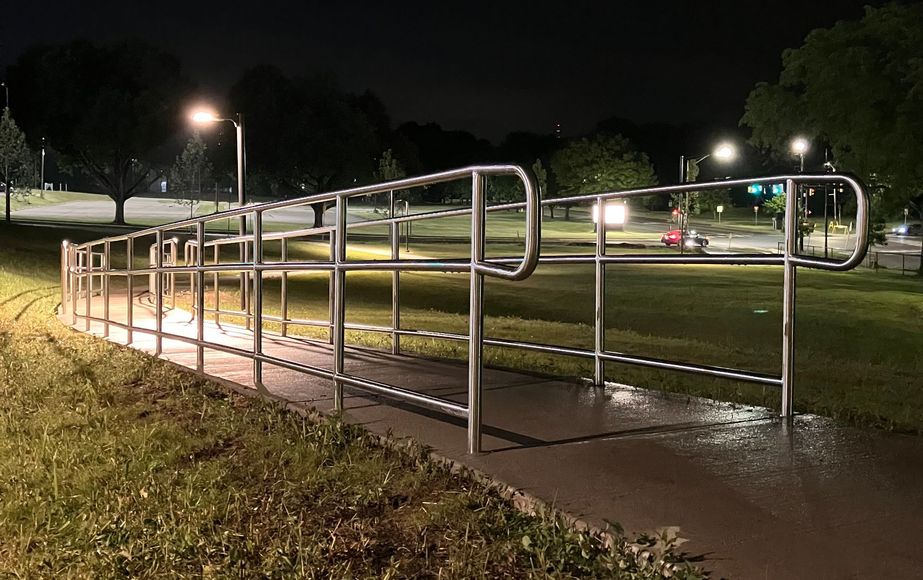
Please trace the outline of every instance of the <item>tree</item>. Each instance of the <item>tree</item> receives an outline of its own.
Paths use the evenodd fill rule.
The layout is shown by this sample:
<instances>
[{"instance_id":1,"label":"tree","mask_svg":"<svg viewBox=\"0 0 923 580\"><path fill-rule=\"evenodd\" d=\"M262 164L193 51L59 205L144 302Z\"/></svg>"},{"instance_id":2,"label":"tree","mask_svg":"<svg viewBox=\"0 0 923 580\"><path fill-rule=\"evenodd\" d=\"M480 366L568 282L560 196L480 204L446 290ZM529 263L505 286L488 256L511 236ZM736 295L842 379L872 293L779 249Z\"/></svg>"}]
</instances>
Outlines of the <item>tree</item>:
<instances>
[{"instance_id":1,"label":"tree","mask_svg":"<svg viewBox=\"0 0 923 580\"><path fill-rule=\"evenodd\" d=\"M378 168L375 172L375 178L379 181L390 181L400 179L407 175L400 162L393 155L391 149L387 149L382 154L378 161ZM389 199L388 213L390 214L391 208ZM394 195L395 191L390 194Z\"/></svg>"},{"instance_id":2,"label":"tree","mask_svg":"<svg viewBox=\"0 0 923 580\"><path fill-rule=\"evenodd\" d=\"M31 170L31 154L26 142L25 136L12 117L9 108L4 108L3 114L0 120L0 168L6 199L5 219L8 223L11 219L11 203L14 183L18 185L20 183L27 184Z\"/></svg>"},{"instance_id":3,"label":"tree","mask_svg":"<svg viewBox=\"0 0 923 580\"><path fill-rule=\"evenodd\" d=\"M181 107L190 91L190 84L182 74L178 60L154 47L137 41L98 45L83 40L65 44L34 48L23 54L9 72L11 83L30 96L21 106L22 123L28 134L45 136L61 154L63 163L78 169L93 179L116 204L114 223L124 223L124 203L151 185L161 174L154 169L156 149L174 134L181 119Z\"/></svg>"},{"instance_id":4,"label":"tree","mask_svg":"<svg viewBox=\"0 0 923 580\"><path fill-rule=\"evenodd\" d=\"M572 141L552 156L551 167L558 189L557 196L570 196L579 194L614 191L652 185L657 183L653 168L646 155L635 150L627 139L619 135L597 135L590 138L583 138ZM569 203L565 208L565 219L569 219Z\"/></svg>"},{"instance_id":5,"label":"tree","mask_svg":"<svg viewBox=\"0 0 923 580\"><path fill-rule=\"evenodd\" d=\"M717 210L718 206L730 206L731 202L730 189L714 189L697 192L695 196L696 206L697 213L708 211L712 212L714 219L718 219Z\"/></svg>"},{"instance_id":6,"label":"tree","mask_svg":"<svg viewBox=\"0 0 923 580\"><path fill-rule=\"evenodd\" d=\"M868 7L861 21L840 21L829 29L816 29L808 35L802 47L783 52L783 70L777 84L760 83L749 95L741 124L751 127L753 143L780 156L787 155L789 140L796 134L806 134L830 146L838 169L854 172L866 181L873 192L873 222L880 223L884 212L895 213L911 200L920 198L923 179L923 104L923 60L919 57L923 39L923 3L900 5L892 3L879 8ZM873 235L873 241L884 242L883 235Z\"/></svg>"},{"instance_id":7,"label":"tree","mask_svg":"<svg viewBox=\"0 0 923 580\"><path fill-rule=\"evenodd\" d=\"M288 194L301 195L331 191L337 186L345 186L367 181L374 171L374 158L381 150L381 138L367 116L370 101L368 95L360 99L341 90L330 75L321 75L289 78L276 67L261 65L246 71L230 90L230 101L235 110L247 111L248 159L253 175L262 176ZM315 228L323 225L323 215L329 203L312 204Z\"/></svg>"},{"instance_id":8,"label":"tree","mask_svg":"<svg viewBox=\"0 0 923 580\"><path fill-rule=\"evenodd\" d=\"M170 171L168 185L171 191L176 194L178 203L190 206L190 217L193 217L195 207L202 201L202 182L208 182L211 178L212 167L207 157L207 147L197 131L188 141L182 153L177 157L173 166Z\"/></svg>"}]
</instances>

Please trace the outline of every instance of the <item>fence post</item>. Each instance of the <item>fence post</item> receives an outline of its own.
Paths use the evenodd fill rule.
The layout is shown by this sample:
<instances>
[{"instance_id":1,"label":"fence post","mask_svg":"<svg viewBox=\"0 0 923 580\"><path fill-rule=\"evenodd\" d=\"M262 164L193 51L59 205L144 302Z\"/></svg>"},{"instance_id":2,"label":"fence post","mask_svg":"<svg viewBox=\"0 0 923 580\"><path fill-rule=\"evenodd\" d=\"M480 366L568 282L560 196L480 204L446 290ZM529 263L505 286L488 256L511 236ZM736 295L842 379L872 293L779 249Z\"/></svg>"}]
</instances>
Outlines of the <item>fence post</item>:
<instances>
[{"instance_id":1,"label":"fence post","mask_svg":"<svg viewBox=\"0 0 923 580\"><path fill-rule=\"evenodd\" d=\"M595 364L594 381L597 386L605 386L605 362L600 355L605 349L605 264L602 260L606 253L606 239L607 229L605 217L605 202L601 196L597 200L596 238L595 283L595 335L594 360Z\"/></svg>"},{"instance_id":2,"label":"fence post","mask_svg":"<svg viewBox=\"0 0 923 580\"><path fill-rule=\"evenodd\" d=\"M335 411L343 412L343 383L340 377L344 372L345 352L345 271L343 267L346 261L347 199L341 195L336 197L336 223L333 249L335 250L334 263L333 304L333 331L332 335L334 352L334 401Z\"/></svg>"},{"instance_id":3,"label":"fence post","mask_svg":"<svg viewBox=\"0 0 923 580\"><path fill-rule=\"evenodd\" d=\"M107 240L103 244L104 250L101 262L102 270L103 317L104 323L103 337L109 337L110 331L109 319L110 317L110 258L111 242Z\"/></svg>"},{"instance_id":4,"label":"fence post","mask_svg":"<svg viewBox=\"0 0 923 580\"><path fill-rule=\"evenodd\" d=\"M287 336L288 325L287 322L289 317L288 312L288 271L284 269L281 273L281 294L280 298L281 304L281 334L283 337ZM288 238L283 237L281 241L281 261L284 263L288 262Z\"/></svg>"},{"instance_id":5,"label":"fence post","mask_svg":"<svg viewBox=\"0 0 923 580\"><path fill-rule=\"evenodd\" d=\"M396 268L392 273L392 331L391 335L392 343L392 354L400 354L400 334L397 332L400 328L400 272ZM400 261L400 223L391 221L390 228L391 260L395 261ZM395 202L394 191L391 190L389 200L389 217L393 220L395 216Z\"/></svg>"},{"instance_id":6,"label":"fence post","mask_svg":"<svg viewBox=\"0 0 923 580\"><path fill-rule=\"evenodd\" d=\"M791 259L796 250L796 236L798 204L794 179L788 179L785 184L787 193L785 218L786 222L784 266L783 303L782 388L781 416L791 422L793 414L794 358L795 295L796 287L796 268Z\"/></svg>"},{"instance_id":7,"label":"fence post","mask_svg":"<svg viewBox=\"0 0 923 580\"><path fill-rule=\"evenodd\" d=\"M470 274L468 381L468 454L479 454L482 449L482 418L481 409L483 358L483 309L484 275L477 269L477 265L485 256L485 220L486 216L483 197L484 179L476 170L472 175L471 267Z\"/></svg>"},{"instance_id":8,"label":"fence post","mask_svg":"<svg viewBox=\"0 0 923 580\"><path fill-rule=\"evenodd\" d=\"M92 304L91 306L93 282L92 278L93 266L93 246L92 244L87 247L86 256L86 262L85 275L86 279L85 290L85 331L89 332L91 327L91 322L90 318L92 311Z\"/></svg>"},{"instance_id":9,"label":"fence post","mask_svg":"<svg viewBox=\"0 0 923 580\"><path fill-rule=\"evenodd\" d=\"M129 235L126 240L126 284L127 288L126 319L126 334L127 344L132 344L133 340L133 301L134 283L132 271L133 270L134 248L134 238Z\"/></svg>"},{"instance_id":10,"label":"fence post","mask_svg":"<svg viewBox=\"0 0 923 580\"><path fill-rule=\"evenodd\" d=\"M68 306L68 261L69 255L68 240L63 240L61 247L60 265L61 285L61 304L60 315L64 316L67 312Z\"/></svg>"},{"instance_id":11,"label":"fence post","mask_svg":"<svg viewBox=\"0 0 923 580\"><path fill-rule=\"evenodd\" d=\"M253 380L258 392L267 393L262 377L262 361L258 358L262 355L263 315L263 273L260 268L263 258L262 233L262 211L255 210L252 217L253 223L252 293L250 297L254 322L253 327Z\"/></svg>"},{"instance_id":12,"label":"fence post","mask_svg":"<svg viewBox=\"0 0 923 580\"><path fill-rule=\"evenodd\" d=\"M205 223L200 221L196 223L196 229L195 264L197 267L195 274L195 301L197 346L196 351L196 367L199 372L204 372L204 348L203 344L204 338L205 306L205 275L203 270L205 263L204 257L205 253L205 239L204 235Z\"/></svg>"},{"instance_id":13,"label":"fence post","mask_svg":"<svg viewBox=\"0 0 923 580\"><path fill-rule=\"evenodd\" d=\"M216 326L220 326L220 273L217 269L215 272L213 281L214 285L214 296L215 322ZM220 245L216 242L214 245L214 264L217 266L220 262Z\"/></svg>"},{"instance_id":14,"label":"fence post","mask_svg":"<svg viewBox=\"0 0 923 580\"><path fill-rule=\"evenodd\" d=\"M162 353L163 295L163 274L162 270L163 266L163 231L158 229L155 235L155 250L154 254L155 262L154 266L155 270L155 329L156 333L155 338L155 356L160 356Z\"/></svg>"},{"instance_id":15,"label":"fence post","mask_svg":"<svg viewBox=\"0 0 923 580\"><path fill-rule=\"evenodd\" d=\"M78 300L80 279L79 268L79 253L76 245L70 245L71 258L68 262L72 265L70 277L71 321L71 326L76 326L77 320L77 304Z\"/></svg>"},{"instance_id":16,"label":"fence post","mask_svg":"<svg viewBox=\"0 0 923 580\"><path fill-rule=\"evenodd\" d=\"M334 326L335 314L335 295L336 275L334 269L329 273L328 292L328 341L333 346L335 330ZM329 233L329 261L334 264L337 262L336 237L335 230Z\"/></svg>"}]
</instances>

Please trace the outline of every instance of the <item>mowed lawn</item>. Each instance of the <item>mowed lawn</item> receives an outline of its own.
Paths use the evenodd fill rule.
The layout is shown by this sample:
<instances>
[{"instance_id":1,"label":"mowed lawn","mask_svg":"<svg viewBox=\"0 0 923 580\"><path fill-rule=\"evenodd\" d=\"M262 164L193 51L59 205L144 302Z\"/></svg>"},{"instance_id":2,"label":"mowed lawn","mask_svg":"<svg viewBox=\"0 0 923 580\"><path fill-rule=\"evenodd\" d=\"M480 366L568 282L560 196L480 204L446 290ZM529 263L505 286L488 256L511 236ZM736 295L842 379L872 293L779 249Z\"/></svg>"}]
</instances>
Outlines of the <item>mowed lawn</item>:
<instances>
[{"instance_id":1,"label":"mowed lawn","mask_svg":"<svg viewBox=\"0 0 923 580\"><path fill-rule=\"evenodd\" d=\"M330 419L310 419L230 392L141 353L68 330L53 317L60 296L57 231L9 227L0 228L0 576L23 578L110 577L188 577L461 578L536 577L697 578L702 574L683 565L664 564L676 558L671 541L631 544L622 539L607 547L590 536L573 531L552 515L524 516L494 491L434 464L422 450L391 451L360 430ZM370 278L367 292L375 294L377 286Z\"/></svg>"},{"instance_id":2,"label":"mowed lawn","mask_svg":"<svg viewBox=\"0 0 923 580\"><path fill-rule=\"evenodd\" d=\"M797 411L819 413L859 425L913 433L923 433L923 278L863 269L847 272L821 272L801 268L798 273L795 402ZM782 271L781 267L610 265L607 271L607 348L618 352L781 374L781 323ZM510 282L486 280L487 336L586 348L593 347L594 290L592 265L543 265L526 281ZM402 328L467 332L468 275L425 273L402 273ZM627 384L778 408L781 394L777 388L607 363L606 379ZM347 276L347 322L390 325L391 274L350 272ZM569 376L592 377L592 364L589 360L490 347L486 349L489 364ZM325 273L294 274L289 277L290 317L326 321L328 277ZM465 358L466 346L461 342L405 337L401 345L409 352ZM465 245L412 243L410 256L459 256L468 251ZM327 244L291 243L291 258L326 259ZM373 243L351 244L350 257L379 259L388 255L388 247ZM349 341L390 349L389 334L348 331ZM279 279L270 277L265 281L265 312L279 314ZM590 247L544 245L543 252L590 253ZM223 306L237 303L230 274L222 285ZM290 332L325 337L325 329L292 326ZM495 244L495 255L522 253L517 245ZM275 259L278 248L267 242L267 259Z\"/></svg>"}]
</instances>

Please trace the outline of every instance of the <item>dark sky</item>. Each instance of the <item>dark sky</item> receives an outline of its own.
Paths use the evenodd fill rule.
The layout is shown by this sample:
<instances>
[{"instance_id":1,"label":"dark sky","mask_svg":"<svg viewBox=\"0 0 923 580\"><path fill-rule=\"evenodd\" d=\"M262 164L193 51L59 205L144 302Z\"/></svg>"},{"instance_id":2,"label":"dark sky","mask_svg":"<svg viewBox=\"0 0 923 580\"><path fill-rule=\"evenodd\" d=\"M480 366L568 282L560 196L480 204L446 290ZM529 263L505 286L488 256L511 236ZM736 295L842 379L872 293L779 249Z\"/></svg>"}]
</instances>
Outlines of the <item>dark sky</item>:
<instances>
[{"instance_id":1,"label":"dark sky","mask_svg":"<svg viewBox=\"0 0 923 580\"><path fill-rule=\"evenodd\" d=\"M447 128L465 129L496 141L512 129L549 133L558 121L567 135L590 130L598 119L617 115L636 121L688 122L733 129L739 119L746 96L756 82L777 79L782 49L799 45L810 29L860 17L864 1L689 1L583 2L579 1L485 2L476 1L292 2L257 0L246 2L142 2L102 0L5 2L0 14L0 65L10 64L28 45L84 37L102 40L136 35L180 56L188 75L206 92L221 96L246 66L271 62L290 72L333 70L347 90L371 89L383 99L395 121L435 121ZM11 87L11 101L21 98Z\"/></svg>"}]
</instances>

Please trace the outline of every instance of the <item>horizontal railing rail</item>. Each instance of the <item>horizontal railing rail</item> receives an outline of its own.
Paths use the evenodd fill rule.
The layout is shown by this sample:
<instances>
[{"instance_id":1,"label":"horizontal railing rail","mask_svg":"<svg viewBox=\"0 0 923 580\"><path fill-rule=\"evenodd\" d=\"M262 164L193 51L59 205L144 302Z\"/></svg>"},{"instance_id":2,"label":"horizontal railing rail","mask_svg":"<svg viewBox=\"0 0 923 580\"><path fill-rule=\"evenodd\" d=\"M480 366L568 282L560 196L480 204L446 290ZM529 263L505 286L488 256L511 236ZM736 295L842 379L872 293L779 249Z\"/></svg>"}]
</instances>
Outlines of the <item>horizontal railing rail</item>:
<instances>
[{"instance_id":1,"label":"horizontal railing rail","mask_svg":"<svg viewBox=\"0 0 923 580\"><path fill-rule=\"evenodd\" d=\"M165 339L196 345L198 370L203 370L205 348L253 359L253 383L262 391L262 364L269 364L333 380L335 409L343 409L343 386L349 386L467 419L469 452L481 450L481 397L484 346L515 349L594 360L594 383L604 385L606 362L696 374L782 388L782 415L791 418L794 376L795 267L839 271L851 269L863 261L868 242L868 194L858 178L842 174L801 174L644 188L542 199L531 175L516 165L482 165L293 199L241 207L80 244L62 245L62 306L69 311L73 325L81 318L89 331L91 321L103 325L106 336L110 325L124 329L131 343L133 331L154 334L159 355ZM643 356L610 350L606 346L606 267L615 264L689 265L693 264L783 266L782 375ZM654 195L678 194L784 181L787 195L782 253L711 254L607 253L607 223L599 219L593 254L540 254L542 206L594 204L600 209L610 202ZM484 276L514 281L528 277L540 265L595 265L594 348L581 348L484 336ZM392 353L401 354L401 337L419 337L468 343L468 394L464 404L347 373L343 367L346 330L390 334ZM802 255L796 251L800 185L844 184L854 192L857 200L855 246L843 261ZM412 329L401 326L400 272L469 273L469 327L467 333ZM470 216L470 254L464 258L430 259L401 257L400 225L419 221ZM390 272L392 277L391 325L347 323L345 319L345 274L359 271ZM263 350L264 325L277 324L283 337L297 326L326 328L327 342L333 345L333 371L266 354ZM470 178L471 207L413 213L397 212L394 192ZM311 272L330 275L328 320L290 317L288 275ZM486 221L489 213L522 211L525 224L521 256L486 257ZM335 204L335 224L265 232L262 217L272 211L328 203ZM176 275L188 275L197 332L194 338L163 330L164 296L176 297ZM206 340L203 323L208 314L219 324L221 317L240 317L253 333L253 346L248 350ZM383 259L347 259L347 233L384 226L391 256ZM485 178L503 175L515 177L523 183L523 202L486 205ZM132 324L133 278L147 274L155 313L154 329ZM388 217L349 222L346 217L348 200L388 193ZM129 306L125 323L112 320L109 314L109 277L123 277L127 282ZM244 277L240 310L220 305L220 274L238 274ZM290 244L299 239L328 240L329 258L290 260ZM206 223L236 217L249 218L253 230L236 235L206 238ZM281 278L280 314L263 312L263 282L266 277ZM134 262L134 241L154 236L151 264L138 266ZM113 268L111 257L112 244L126 243L125 268ZM105 301L103 315L95 317L91 307L95 277ZM264 242L281 242L281 259L266 261ZM213 306L205 308L206 275L212 276ZM238 247L234 261L221 261L221 247ZM180 241L184 250L182 262L176 255ZM83 313L78 312L78 293L84 302ZM97 263L85 257L101 255Z\"/></svg>"}]
</instances>

